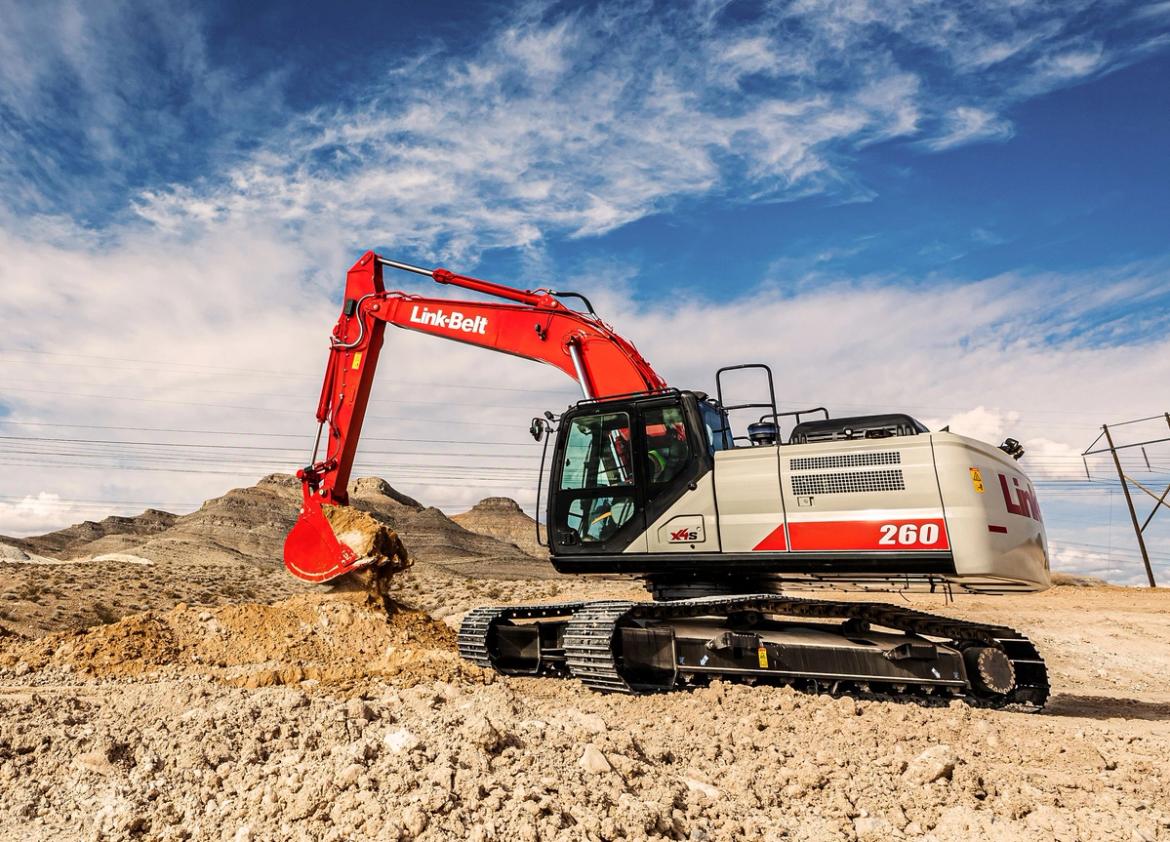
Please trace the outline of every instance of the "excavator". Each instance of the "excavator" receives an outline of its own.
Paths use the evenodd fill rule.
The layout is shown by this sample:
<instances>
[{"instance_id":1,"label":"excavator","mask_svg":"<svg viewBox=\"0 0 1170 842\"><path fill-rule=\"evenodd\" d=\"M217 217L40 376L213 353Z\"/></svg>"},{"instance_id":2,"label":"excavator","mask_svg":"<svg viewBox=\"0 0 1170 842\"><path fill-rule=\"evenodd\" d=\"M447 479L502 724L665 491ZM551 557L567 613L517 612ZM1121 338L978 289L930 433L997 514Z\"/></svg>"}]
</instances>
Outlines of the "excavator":
<instances>
[{"instance_id":1,"label":"excavator","mask_svg":"<svg viewBox=\"0 0 1170 842\"><path fill-rule=\"evenodd\" d=\"M1039 711L1050 694L1046 667L1034 644L1014 629L929 614L901 605L848 598L814 599L791 593L821 590L989 594L1043 590L1050 585L1046 535L1035 490L1017 463L1024 449L1012 438L997 447L944 430L932 431L905 413L834 417L824 408L779 411L771 368L758 362L721 368L715 373L716 394L670 386L629 342L602 320L582 294L545 288L526 290L385 258L370 251L349 269L317 411L317 444L310 465L300 470L304 504L283 548L288 571L310 582L329 582L376 564L337 539L326 508L348 505L347 488L387 324L548 364L577 380L583 398L560 413L533 419L529 432L544 445L538 491L552 567L565 574L620 574L641 580L652 598L480 607L464 616L458 638L462 657L503 674L571 677L602 692L649 693L718 680L788 684L812 691L967 700L974 704ZM456 300L385 289L386 270L412 273L497 300ZM735 403L730 392L757 382L747 400Z\"/></svg>"}]
</instances>

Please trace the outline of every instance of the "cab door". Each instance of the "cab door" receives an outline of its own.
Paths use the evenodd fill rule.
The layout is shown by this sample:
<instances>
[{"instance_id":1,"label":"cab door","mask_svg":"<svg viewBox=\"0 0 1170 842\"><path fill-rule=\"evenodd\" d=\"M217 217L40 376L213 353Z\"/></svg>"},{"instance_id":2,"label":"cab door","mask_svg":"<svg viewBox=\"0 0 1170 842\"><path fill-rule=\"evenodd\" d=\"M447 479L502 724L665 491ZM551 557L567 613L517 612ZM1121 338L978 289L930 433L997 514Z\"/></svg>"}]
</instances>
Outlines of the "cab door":
<instances>
[{"instance_id":1,"label":"cab door","mask_svg":"<svg viewBox=\"0 0 1170 842\"><path fill-rule=\"evenodd\" d=\"M638 450L639 462L643 469L645 536L648 552L718 552L719 534L714 502L714 484L711 454L713 450L694 397L685 394L639 403Z\"/></svg>"},{"instance_id":2,"label":"cab door","mask_svg":"<svg viewBox=\"0 0 1170 842\"><path fill-rule=\"evenodd\" d=\"M564 418L560 432L550 492L551 550L557 555L583 555L646 551L642 498L634 432L637 415L633 407L616 407L584 412Z\"/></svg>"}]
</instances>

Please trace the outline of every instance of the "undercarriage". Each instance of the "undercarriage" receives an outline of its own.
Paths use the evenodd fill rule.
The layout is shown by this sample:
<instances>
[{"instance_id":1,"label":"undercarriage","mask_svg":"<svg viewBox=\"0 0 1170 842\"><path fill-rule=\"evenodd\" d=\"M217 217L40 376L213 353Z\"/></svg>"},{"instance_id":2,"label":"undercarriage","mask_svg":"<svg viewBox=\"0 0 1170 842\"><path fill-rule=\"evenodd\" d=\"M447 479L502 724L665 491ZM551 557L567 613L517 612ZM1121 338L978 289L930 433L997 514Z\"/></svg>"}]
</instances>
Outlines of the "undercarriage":
<instances>
[{"instance_id":1,"label":"undercarriage","mask_svg":"<svg viewBox=\"0 0 1170 842\"><path fill-rule=\"evenodd\" d=\"M509 675L543 675L575 678L596 691L632 694L668 691L717 679L753 683L787 684L811 691L966 700L979 705L1040 710L1050 694L1046 666L1031 641L1010 628L951 619L885 603L817 600L763 593L650 602L606 601L477 608L465 617L459 635L460 655L476 664Z\"/></svg>"}]
</instances>

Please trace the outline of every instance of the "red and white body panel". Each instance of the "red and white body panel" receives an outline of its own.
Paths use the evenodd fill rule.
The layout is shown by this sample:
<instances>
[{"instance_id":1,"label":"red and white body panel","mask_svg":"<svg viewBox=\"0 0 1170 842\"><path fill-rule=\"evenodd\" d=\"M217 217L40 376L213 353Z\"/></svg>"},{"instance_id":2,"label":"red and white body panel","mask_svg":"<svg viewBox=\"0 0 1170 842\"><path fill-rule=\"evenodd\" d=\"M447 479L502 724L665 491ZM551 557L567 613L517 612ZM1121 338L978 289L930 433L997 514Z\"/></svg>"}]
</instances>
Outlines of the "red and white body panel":
<instances>
[{"instance_id":1,"label":"red and white body panel","mask_svg":"<svg viewBox=\"0 0 1170 842\"><path fill-rule=\"evenodd\" d=\"M982 592L1042 590L1050 584L1044 528L1033 488L1015 461L997 448L955 434L943 432L910 436L740 448L715 453L715 469L647 529L645 544L637 540L625 552L727 554L729 566L746 555L824 560L809 573L785 573L781 578L788 582L882 588L932 588L944 583L958 589Z\"/></svg>"}]
</instances>

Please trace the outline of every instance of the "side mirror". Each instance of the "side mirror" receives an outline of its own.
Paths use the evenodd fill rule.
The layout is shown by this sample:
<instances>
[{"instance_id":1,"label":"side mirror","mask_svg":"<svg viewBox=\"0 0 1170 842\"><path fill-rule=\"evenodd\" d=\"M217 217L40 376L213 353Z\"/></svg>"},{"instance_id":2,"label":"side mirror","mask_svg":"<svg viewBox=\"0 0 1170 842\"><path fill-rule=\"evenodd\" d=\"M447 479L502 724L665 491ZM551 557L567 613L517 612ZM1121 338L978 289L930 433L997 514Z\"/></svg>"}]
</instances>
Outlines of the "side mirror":
<instances>
[{"instance_id":1,"label":"side mirror","mask_svg":"<svg viewBox=\"0 0 1170 842\"><path fill-rule=\"evenodd\" d=\"M544 419L538 418L533 418L530 427L529 431L535 441L539 442L542 440L547 429L547 423Z\"/></svg>"}]
</instances>

